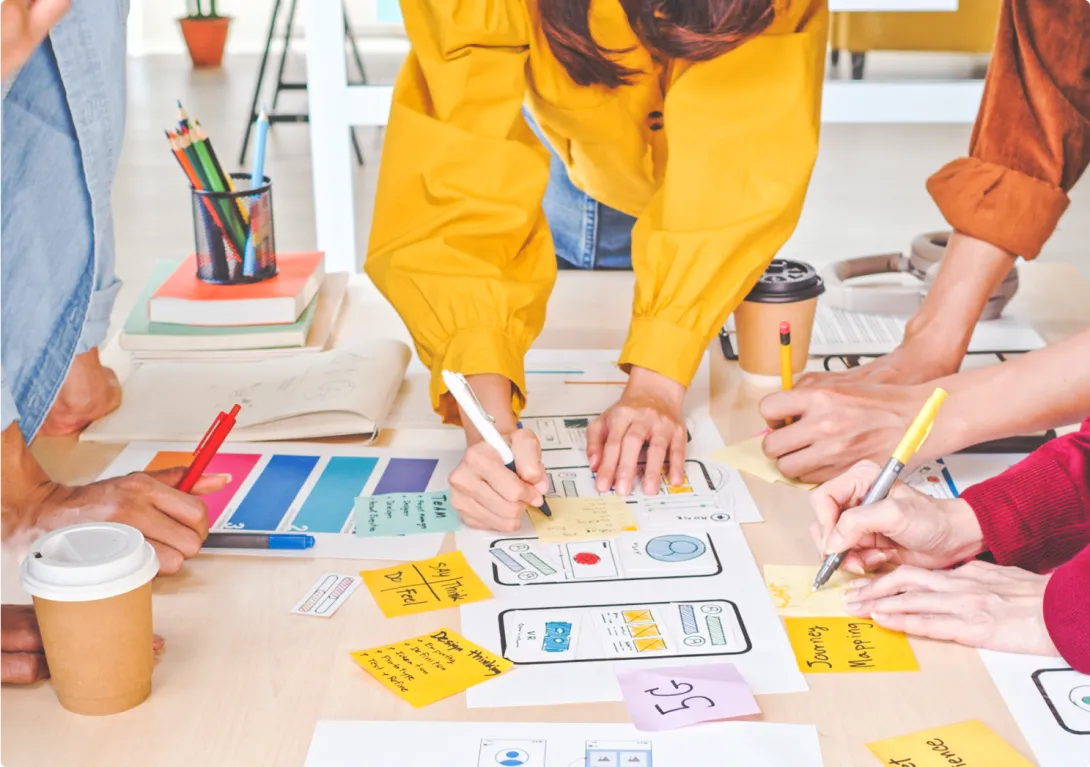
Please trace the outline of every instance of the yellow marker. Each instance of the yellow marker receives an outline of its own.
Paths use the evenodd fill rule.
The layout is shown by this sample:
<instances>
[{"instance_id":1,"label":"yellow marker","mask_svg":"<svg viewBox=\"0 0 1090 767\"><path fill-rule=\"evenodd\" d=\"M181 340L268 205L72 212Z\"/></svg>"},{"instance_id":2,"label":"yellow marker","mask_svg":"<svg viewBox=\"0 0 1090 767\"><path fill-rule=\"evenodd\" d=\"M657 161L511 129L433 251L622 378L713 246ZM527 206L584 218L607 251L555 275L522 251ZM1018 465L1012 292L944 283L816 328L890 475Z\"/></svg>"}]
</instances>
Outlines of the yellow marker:
<instances>
[{"instance_id":1,"label":"yellow marker","mask_svg":"<svg viewBox=\"0 0 1090 767\"><path fill-rule=\"evenodd\" d=\"M885 498L904 467L927 439L939 409L947 397L947 392L941 388L936 388L920 411L891 457L860 504L862 506L877 502ZM824 585L843 562L847 552L835 552L827 555L814 581L813 590L816 591Z\"/></svg>"},{"instance_id":2,"label":"yellow marker","mask_svg":"<svg viewBox=\"0 0 1090 767\"><path fill-rule=\"evenodd\" d=\"M783 391L790 391L793 386L792 359L790 328L789 322L783 320L779 327L780 349L781 384ZM790 424L793 420L789 416L785 418L785 424Z\"/></svg>"}]
</instances>

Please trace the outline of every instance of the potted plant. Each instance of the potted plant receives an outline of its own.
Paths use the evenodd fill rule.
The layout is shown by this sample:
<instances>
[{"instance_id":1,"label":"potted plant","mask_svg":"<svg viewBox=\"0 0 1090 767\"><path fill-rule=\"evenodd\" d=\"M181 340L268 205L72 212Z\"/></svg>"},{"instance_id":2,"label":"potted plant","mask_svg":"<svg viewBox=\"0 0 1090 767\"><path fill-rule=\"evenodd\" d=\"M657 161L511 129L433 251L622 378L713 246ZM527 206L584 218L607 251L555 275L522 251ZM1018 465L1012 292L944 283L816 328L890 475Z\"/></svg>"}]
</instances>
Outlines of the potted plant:
<instances>
[{"instance_id":1,"label":"potted plant","mask_svg":"<svg viewBox=\"0 0 1090 767\"><path fill-rule=\"evenodd\" d=\"M187 0L188 15L178 20L194 67L217 67L221 65L230 21L231 17L219 15L217 11L217 0ZM208 12L204 12L206 4Z\"/></svg>"}]
</instances>

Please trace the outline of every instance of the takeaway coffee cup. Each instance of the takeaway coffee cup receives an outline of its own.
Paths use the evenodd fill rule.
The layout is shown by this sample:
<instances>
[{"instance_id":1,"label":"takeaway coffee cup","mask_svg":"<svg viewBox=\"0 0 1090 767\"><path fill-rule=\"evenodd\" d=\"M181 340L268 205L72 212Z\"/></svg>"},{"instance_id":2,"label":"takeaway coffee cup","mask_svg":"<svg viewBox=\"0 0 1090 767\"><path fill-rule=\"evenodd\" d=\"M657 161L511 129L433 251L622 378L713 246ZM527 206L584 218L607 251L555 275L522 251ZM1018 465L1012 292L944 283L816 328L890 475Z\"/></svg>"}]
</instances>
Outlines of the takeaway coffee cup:
<instances>
[{"instance_id":1,"label":"takeaway coffee cup","mask_svg":"<svg viewBox=\"0 0 1090 767\"><path fill-rule=\"evenodd\" d=\"M107 715L127 710L143 702L150 695L153 664L151 582L159 567L155 552L136 528L116 523L87 523L62 528L44 535L33 544L21 568L21 583L33 600L53 685L61 705L72 712L88 715Z\"/></svg>"},{"instance_id":2,"label":"takeaway coffee cup","mask_svg":"<svg viewBox=\"0 0 1090 767\"><path fill-rule=\"evenodd\" d=\"M776 383L780 381L779 325L784 321L790 322L792 347L792 372L794 376L805 370L818 296L824 292L824 282L813 267L803 262L784 259L777 259L772 261L758 282L734 313L738 348L738 360L743 372L759 382Z\"/></svg>"}]
</instances>

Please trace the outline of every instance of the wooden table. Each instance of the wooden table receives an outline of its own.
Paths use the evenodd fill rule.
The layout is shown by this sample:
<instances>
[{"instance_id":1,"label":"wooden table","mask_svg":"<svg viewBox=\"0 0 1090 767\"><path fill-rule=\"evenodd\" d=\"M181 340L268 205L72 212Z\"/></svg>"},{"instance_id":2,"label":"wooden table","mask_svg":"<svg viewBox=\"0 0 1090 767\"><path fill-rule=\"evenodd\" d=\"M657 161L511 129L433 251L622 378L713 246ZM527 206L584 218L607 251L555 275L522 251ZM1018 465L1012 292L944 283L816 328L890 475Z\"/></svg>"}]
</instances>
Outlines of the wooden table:
<instances>
[{"instance_id":1,"label":"wooden table","mask_svg":"<svg viewBox=\"0 0 1090 767\"><path fill-rule=\"evenodd\" d=\"M61 709L49 684L2 690L2 763L7 767L131 767L302 765L317 719L628 722L623 703L534 708L467 709L461 695L417 711L396 699L350 661L347 653L459 623L455 609L387 621L365 594L355 594L331 621L300 619L287 611L322 571L351 571L371 564L338 560L260 559L205 555L189 562L181 574L155 581L155 629L168 643L156 669L152 698L132 711L106 718L80 717ZM913 639L920 673L808 676L808 693L759 696L764 721L817 724L826 767L876 766L864 742L978 717L1030 758L1028 747L974 650L941 643ZM628 323L632 278L630 274L561 272L540 346L547 348L620 348ZM1090 284L1072 265L1030 264L1022 268L1022 289L1007 313L1031 320L1051 342L1090 325ZM743 527L758 563L813 564L817 559L806 529L811 515L804 492L747 478L747 483L767 521ZM750 435L762 425L754 407L759 392L748 390L712 345L713 415L727 443ZM34 448L52 475L67 482L87 482L97 476L118 451L116 447L75 443L72 439L42 439ZM355 286L341 332L406 337L405 330L386 303L362 282Z\"/></svg>"}]
</instances>

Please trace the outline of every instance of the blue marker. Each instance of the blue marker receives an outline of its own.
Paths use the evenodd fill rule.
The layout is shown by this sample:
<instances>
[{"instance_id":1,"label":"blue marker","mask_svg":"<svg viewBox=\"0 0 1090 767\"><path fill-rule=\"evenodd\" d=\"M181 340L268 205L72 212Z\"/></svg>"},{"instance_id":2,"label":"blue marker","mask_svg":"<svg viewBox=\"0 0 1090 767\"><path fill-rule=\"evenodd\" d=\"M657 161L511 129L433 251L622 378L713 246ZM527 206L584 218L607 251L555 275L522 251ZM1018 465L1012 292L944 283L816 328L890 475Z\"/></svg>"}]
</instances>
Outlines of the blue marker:
<instances>
[{"instance_id":1,"label":"blue marker","mask_svg":"<svg viewBox=\"0 0 1090 767\"><path fill-rule=\"evenodd\" d=\"M315 544L315 539L312 535L287 533L279 534L271 533L211 532L203 544L203 548L267 549L284 550L302 550L312 548Z\"/></svg>"},{"instance_id":2,"label":"blue marker","mask_svg":"<svg viewBox=\"0 0 1090 767\"><path fill-rule=\"evenodd\" d=\"M264 178L264 167L267 135L269 124L266 108L262 107L256 126L254 161L251 174L251 189L256 189L262 185ZM243 264L243 275L252 276L255 270L256 247L253 240L252 221L251 215L251 230L245 246ZM256 197L251 199L256 202Z\"/></svg>"}]
</instances>

